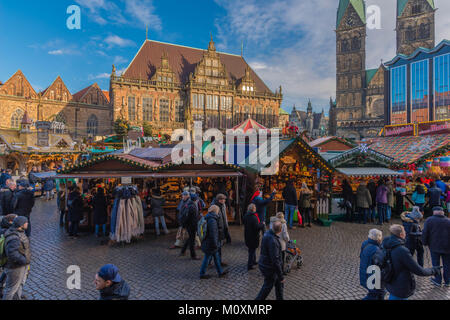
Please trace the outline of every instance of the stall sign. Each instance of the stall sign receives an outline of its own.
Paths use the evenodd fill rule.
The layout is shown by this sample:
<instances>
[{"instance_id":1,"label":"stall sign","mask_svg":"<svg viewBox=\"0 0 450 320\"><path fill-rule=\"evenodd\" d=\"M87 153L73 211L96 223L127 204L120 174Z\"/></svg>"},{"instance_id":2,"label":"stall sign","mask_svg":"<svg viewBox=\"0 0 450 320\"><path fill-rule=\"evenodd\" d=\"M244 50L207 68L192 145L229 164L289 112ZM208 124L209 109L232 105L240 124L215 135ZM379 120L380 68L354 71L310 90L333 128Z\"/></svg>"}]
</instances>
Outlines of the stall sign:
<instances>
[{"instance_id":1,"label":"stall sign","mask_svg":"<svg viewBox=\"0 0 450 320\"><path fill-rule=\"evenodd\" d=\"M446 133L450 133L450 119L446 119L448 120L429 122L423 122L418 124L418 135L442 134Z\"/></svg>"},{"instance_id":2,"label":"stall sign","mask_svg":"<svg viewBox=\"0 0 450 320\"><path fill-rule=\"evenodd\" d=\"M406 124L404 125L386 126L384 131L385 133L385 137L406 136L414 136L415 132L415 125L413 124Z\"/></svg>"},{"instance_id":3,"label":"stall sign","mask_svg":"<svg viewBox=\"0 0 450 320\"><path fill-rule=\"evenodd\" d=\"M121 180L121 184L123 185L132 184L132 178L130 177L122 177Z\"/></svg>"}]
</instances>

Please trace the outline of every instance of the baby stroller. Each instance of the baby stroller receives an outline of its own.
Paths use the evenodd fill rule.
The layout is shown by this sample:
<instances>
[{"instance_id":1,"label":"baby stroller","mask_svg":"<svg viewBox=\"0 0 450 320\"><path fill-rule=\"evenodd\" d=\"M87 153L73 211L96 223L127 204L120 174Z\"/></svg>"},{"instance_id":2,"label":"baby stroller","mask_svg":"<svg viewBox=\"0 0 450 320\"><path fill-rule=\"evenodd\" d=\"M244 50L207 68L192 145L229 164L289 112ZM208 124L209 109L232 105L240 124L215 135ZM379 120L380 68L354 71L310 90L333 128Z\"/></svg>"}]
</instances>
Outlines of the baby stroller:
<instances>
[{"instance_id":1,"label":"baby stroller","mask_svg":"<svg viewBox=\"0 0 450 320\"><path fill-rule=\"evenodd\" d=\"M285 266L285 273L289 273L294 265L296 265L298 269L299 268L303 265L303 259L301 255L301 251L296 245L296 240L290 240L290 241L286 243L286 247Z\"/></svg>"}]
</instances>

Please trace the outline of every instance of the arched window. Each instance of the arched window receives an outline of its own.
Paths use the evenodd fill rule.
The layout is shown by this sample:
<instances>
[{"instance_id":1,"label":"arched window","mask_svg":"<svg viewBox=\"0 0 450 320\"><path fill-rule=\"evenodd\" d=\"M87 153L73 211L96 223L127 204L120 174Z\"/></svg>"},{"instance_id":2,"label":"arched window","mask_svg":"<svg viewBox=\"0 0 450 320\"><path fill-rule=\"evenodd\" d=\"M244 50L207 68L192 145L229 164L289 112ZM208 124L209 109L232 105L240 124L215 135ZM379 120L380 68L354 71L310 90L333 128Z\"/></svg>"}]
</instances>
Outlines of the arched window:
<instances>
[{"instance_id":1,"label":"arched window","mask_svg":"<svg viewBox=\"0 0 450 320\"><path fill-rule=\"evenodd\" d=\"M416 39L416 30L411 26L409 26L406 31L406 40L409 41L415 41Z\"/></svg>"},{"instance_id":2,"label":"arched window","mask_svg":"<svg viewBox=\"0 0 450 320\"><path fill-rule=\"evenodd\" d=\"M341 52L348 52L349 50L349 42L347 40L343 40L341 43Z\"/></svg>"},{"instance_id":3,"label":"arched window","mask_svg":"<svg viewBox=\"0 0 450 320\"><path fill-rule=\"evenodd\" d=\"M12 114L11 119L11 128L19 129L21 124L22 118L23 120L24 111L20 109L18 109Z\"/></svg>"},{"instance_id":4,"label":"arched window","mask_svg":"<svg viewBox=\"0 0 450 320\"><path fill-rule=\"evenodd\" d=\"M358 37L354 37L352 40L352 50L359 50L361 47L361 42L359 38Z\"/></svg>"},{"instance_id":5,"label":"arched window","mask_svg":"<svg viewBox=\"0 0 450 320\"><path fill-rule=\"evenodd\" d=\"M87 132L88 136L92 136L93 137L97 136L98 132L98 120L96 116L95 115L91 115L88 120L87 123Z\"/></svg>"}]
</instances>

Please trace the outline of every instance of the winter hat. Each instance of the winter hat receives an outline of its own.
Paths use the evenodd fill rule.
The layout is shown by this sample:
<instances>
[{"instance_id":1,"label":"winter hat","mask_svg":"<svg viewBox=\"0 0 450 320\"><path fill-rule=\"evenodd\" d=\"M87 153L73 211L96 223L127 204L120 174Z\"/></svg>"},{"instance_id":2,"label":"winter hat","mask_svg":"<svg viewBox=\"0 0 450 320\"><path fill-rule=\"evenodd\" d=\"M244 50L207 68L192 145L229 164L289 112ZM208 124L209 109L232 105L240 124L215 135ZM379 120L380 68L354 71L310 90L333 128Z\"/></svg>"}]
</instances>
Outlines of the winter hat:
<instances>
[{"instance_id":1,"label":"winter hat","mask_svg":"<svg viewBox=\"0 0 450 320\"><path fill-rule=\"evenodd\" d=\"M118 283L122 281L122 278L120 277L118 268L115 265L111 264L106 264L108 265L104 265L99 271L97 275L106 281L111 281L115 283Z\"/></svg>"},{"instance_id":2,"label":"winter hat","mask_svg":"<svg viewBox=\"0 0 450 320\"><path fill-rule=\"evenodd\" d=\"M413 207L413 208L412 212L408 214L408 216L415 220L420 220L424 217L423 216L420 211L419 207L415 207L417 206Z\"/></svg>"},{"instance_id":3,"label":"winter hat","mask_svg":"<svg viewBox=\"0 0 450 320\"><path fill-rule=\"evenodd\" d=\"M27 217L23 216L17 216L13 221L12 227L17 228L22 227L25 223L29 222L28 221Z\"/></svg>"},{"instance_id":4,"label":"winter hat","mask_svg":"<svg viewBox=\"0 0 450 320\"><path fill-rule=\"evenodd\" d=\"M442 207L438 206L434 207L433 206L432 212L433 210L433 213L439 212L443 212L444 211Z\"/></svg>"}]
</instances>

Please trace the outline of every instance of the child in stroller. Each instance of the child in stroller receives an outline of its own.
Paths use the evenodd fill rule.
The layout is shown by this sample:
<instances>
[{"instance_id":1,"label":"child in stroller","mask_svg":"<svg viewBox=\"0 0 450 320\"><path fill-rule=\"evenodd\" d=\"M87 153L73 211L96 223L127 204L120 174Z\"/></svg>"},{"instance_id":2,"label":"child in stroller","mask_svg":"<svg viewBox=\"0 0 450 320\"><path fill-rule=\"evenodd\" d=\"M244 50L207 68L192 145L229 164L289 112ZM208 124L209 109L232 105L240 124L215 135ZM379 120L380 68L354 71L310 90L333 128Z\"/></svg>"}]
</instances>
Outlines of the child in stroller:
<instances>
[{"instance_id":1,"label":"child in stroller","mask_svg":"<svg viewBox=\"0 0 450 320\"><path fill-rule=\"evenodd\" d=\"M303 263L303 259L301 255L301 251L296 245L296 240L291 240L286 243L286 253L284 266L286 266L284 272L289 273L294 265L296 265L298 269L299 268L301 267Z\"/></svg>"}]
</instances>

